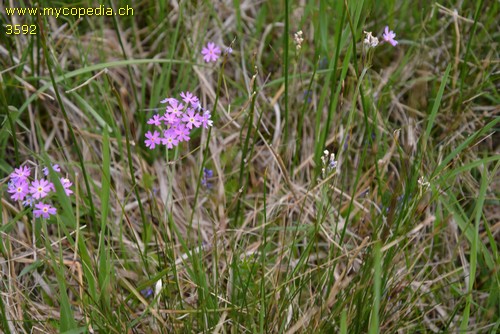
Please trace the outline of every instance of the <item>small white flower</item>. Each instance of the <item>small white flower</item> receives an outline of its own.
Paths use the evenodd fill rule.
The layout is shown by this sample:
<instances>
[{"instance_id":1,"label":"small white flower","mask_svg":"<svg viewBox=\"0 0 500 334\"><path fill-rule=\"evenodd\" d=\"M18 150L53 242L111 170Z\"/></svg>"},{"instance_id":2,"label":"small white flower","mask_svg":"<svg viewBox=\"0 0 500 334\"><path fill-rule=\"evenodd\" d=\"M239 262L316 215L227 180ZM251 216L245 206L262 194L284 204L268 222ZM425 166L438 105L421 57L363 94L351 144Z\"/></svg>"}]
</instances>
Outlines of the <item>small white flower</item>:
<instances>
[{"instance_id":1,"label":"small white flower","mask_svg":"<svg viewBox=\"0 0 500 334\"><path fill-rule=\"evenodd\" d=\"M375 48L379 43L379 42L378 38L373 36L372 33L373 32L368 32L364 31L364 32L366 36L364 40L364 44L369 48Z\"/></svg>"},{"instance_id":2,"label":"small white flower","mask_svg":"<svg viewBox=\"0 0 500 334\"><path fill-rule=\"evenodd\" d=\"M322 176L324 180L330 173L335 172L336 167L337 169L338 162L335 158L335 154L333 153L329 154L331 153L327 150L324 150L324 154L321 158L322 166Z\"/></svg>"},{"instance_id":3,"label":"small white flower","mask_svg":"<svg viewBox=\"0 0 500 334\"><path fill-rule=\"evenodd\" d=\"M296 45L297 50L299 50L301 49L301 45L303 41L303 37L302 36L303 32L301 30L294 34L294 41Z\"/></svg>"}]
</instances>

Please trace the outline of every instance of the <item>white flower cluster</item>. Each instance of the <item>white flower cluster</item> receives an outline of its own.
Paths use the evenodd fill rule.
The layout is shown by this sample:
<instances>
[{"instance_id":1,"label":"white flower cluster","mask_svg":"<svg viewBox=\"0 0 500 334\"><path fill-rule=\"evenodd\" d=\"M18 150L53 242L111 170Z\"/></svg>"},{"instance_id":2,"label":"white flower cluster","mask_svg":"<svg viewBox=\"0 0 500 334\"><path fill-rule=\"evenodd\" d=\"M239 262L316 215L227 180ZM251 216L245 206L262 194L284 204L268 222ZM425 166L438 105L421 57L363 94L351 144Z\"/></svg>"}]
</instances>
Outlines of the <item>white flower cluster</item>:
<instances>
[{"instance_id":1,"label":"white flower cluster","mask_svg":"<svg viewBox=\"0 0 500 334\"><path fill-rule=\"evenodd\" d=\"M335 154L333 153L330 154L328 150L325 150L323 156L321 157L323 169L322 167L322 178L326 178L327 174L329 174L337 168L338 162L335 158Z\"/></svg>"},{"instance_id":2,"label":"white flower cluster","mask_svg":"<svg viewBox=\"0 0 500 334\"><path fill-rule=\"evenodd\" d=\"M303 32L301 30L294 34L294 41L296 45L297 50L299 50L301 49L301 45L303 41L303 36L302 38Z\"/></svg>"},{"instance_id":3,"label":"white flower cluster","mask_svg":"<svg viewBox=\"0 0 500 334\"><path fill-rule=\"evenodd\" d=\"M366 36L364 40L364 44L368 47L366 48L375 48L379 43L379 42L378 38L373 36L371 32L364 31L364 32Z\"/></svg>"}]
</instances>

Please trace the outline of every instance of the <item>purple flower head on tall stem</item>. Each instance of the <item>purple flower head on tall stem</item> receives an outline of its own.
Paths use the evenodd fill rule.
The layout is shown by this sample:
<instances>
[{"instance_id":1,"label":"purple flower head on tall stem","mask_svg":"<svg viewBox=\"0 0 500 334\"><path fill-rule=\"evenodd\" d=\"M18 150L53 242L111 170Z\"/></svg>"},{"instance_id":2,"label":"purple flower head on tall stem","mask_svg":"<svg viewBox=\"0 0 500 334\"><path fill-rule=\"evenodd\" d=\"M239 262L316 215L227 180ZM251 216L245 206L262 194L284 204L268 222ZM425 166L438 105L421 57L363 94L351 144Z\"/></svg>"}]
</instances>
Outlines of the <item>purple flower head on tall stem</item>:
<instances>
[{"instance_id":1,"label":"purple flower head on tall stem","mask_svg":"<svg viewBox=\"0 0 500 334\"><path fill-rule=\"evenodd\" d=\"M167 146L168 149L172 149L173 147L178 145L179 141L177 138L177 134L172 130L170 129L164 131L164 136L162 139L162 144Z\"/></svg>"},{"instance_id":2,"label":"purple flower head on tall stem","mask_svg":"<svg viewBox=\"0 0 500 334\"><path fill-rule=\"evenodd\" d=\"M162 125L161 124L162 117L159 116L161 115L155 114L152 118L147 121L147 124L158 126Z\"/></svg>"},{"instance_id":3,"label":"purple flower head on tall stem","mask_svg":"<svg viewBox=\"0 0 500 334\"><path fill-rule=\"evenodd\" d=\"M27 166L21 166L20 168L16 168L13 170L15 171L10 174L10 178L13 182L17 182L20 179L26 180L30 175L30 168Z\"/></svg>"},{"instance_id":4,"label":"purple flower head on tall stem","mask_svg":"<svg viewBox=\"0 0 500 334\"><path fill-rule=\"evenodd\" d=\"M193 126L197 128L200 127L201 123L201 122L200 118L198 114L196 114L194 109L190 108L191 109L188 109L187 113L183 115L182 120L182 121L186 123L186 127L189 129L191 129L194 127Z\"/></svg>"},{"instance_id":5,"label":"purple flower head on tall stem","mask_svg":"<svg viewBox=\"0 0 500 334\"><path fill-rule=\"evenodd\" d=\"M60 181L64 189L67 196L69 196L74 192L70 189L68 189L72 186L72 182L69 179L65 178L61 178Z\"/></svg>"},{"instance_id":6,"label":"purple flower head on tall stem","mask_svg":"<svg viewBox=\"0 0 500 334\"><path fill-rule=\"evenodd\" d=\"M18 181L14 183L11 183L8 188L8 192L12 194L11 197L14 200L20 200L22 201L29 192L29 182L25 179L18 179Z\"/></svg>"},{"instance_id":7,"label":"purple flower head on tall stem","mask_svg":"<svg viewBox=\"0 0 500 334\"><path fill-rule=\"evenodd\" d=\"M176 117L180 117L184 108L184 105L176 100L171 103L169 103L169 105L166 109L166 111L167 113L175 115Z\"/></svg>"},{"instance_id":8,"label":"purple flower head on tall stem","mask_svg":"<svg viewBox=\"0 0 500 334\"><path fill-rule=\"evenodd\" d=\"M396 36L396 35L392 30L390 31L388 26L386 26L384 32L383 36L383 40L389 43L393 46L395 46L399 43L394 39Z\"/></svg>"},{"instance_id":9,"label":"purple flower head on tall stem","mask_svg":"<svg viewBox=\"0 0 500 334\"><path fill-rule=\"evenodd\" d=\"M149 149L154 149L156 145L162 144L161 143L160 134L158 131L154 131L152 134L151 131L148 131L145 136L146 136L147 139L145 141L146 147L151 148Z\"/></svg>"},{"instance_id":10,"label":"purple flower head on tall stem","mask_svg":"<svg viewBox=\"0 0 500 334\"><path fill-rule=\"evenodd\" d=\"M53 184L50 182L44 179L39 179L41 180L37 180L33 181L31 186L29 189L29 191L32 195L34 199L41 199L45 197L52 189L53 191Z\"/></svg>"},{"instance_id":11,"label":"purple flower head on tall stem","mask_svg":"<svg viewBox=\"0 0 500 334\"><path fill-rule=\"evenodd\" d=\"M33 211L35 218L41 218L39 217L45 218L49 218L51 214L52 215L55 215L57 212L56 208L55 208L50 205L41 202L35 205L36 209Z\"/></svg>"},{"instance_id":12,"label":"purple flower head on tall stem","mask_svg":"<svg viewBox=\"0 0 500 334\"><path fill-rule=\"evenodd\" d=\"M206 63L211 62L215 62L220 57L221 51L219 47L214 44L216 43L210 42L209 42L206 47L202 49L202 52L201 52Z\"/></svg>"},{"instance_id":13,"label":"purple flower head on tall stem","mask_svg":"<svg viewBox=\"0 0 500 334\"><path fill-rule=\"evenodd\" d=\"M181 92L180 95L184 103L189 104L193 107L195 107L199 104L199 100L197 96L188 91L184 92Z\"/></svg>"}]
</instances>

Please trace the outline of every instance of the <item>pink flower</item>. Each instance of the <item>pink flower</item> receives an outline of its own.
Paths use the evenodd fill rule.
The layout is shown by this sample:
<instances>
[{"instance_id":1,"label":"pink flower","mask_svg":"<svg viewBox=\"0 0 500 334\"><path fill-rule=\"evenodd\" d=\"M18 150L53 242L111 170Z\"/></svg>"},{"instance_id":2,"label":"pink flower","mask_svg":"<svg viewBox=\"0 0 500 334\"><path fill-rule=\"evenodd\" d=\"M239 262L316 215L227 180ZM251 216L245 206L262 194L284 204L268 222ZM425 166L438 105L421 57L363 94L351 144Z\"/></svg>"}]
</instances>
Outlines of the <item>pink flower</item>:
<instances>
[{"instance_id":1,"label":"pink flower","mask_svg":"<svg viewBox=\"0 0 500 334\"><path fill-rule=\"evenodd\" d=\"M207 129L208 127L213 125L213 121L211 119L210 121L211 115L209 111L205 111L201 117L200 116L202 126Z\"/></svg>"},{"instance_id":2,"label":"pink flower","mask_svg":"<svg viewBox=\"0 0 500 334\"><path fill-rule=\"evenodd\" d=\"M32 194L34 199L39 199L43 198L50 192L53 187L53 184L44 179L39 179L41 180L37 180L33 181L31 186L28 191Z\"/></svg>"},{"instance_id":3,"label":"pink flower","mask_svg":"<svg viewBox=\"0 0 500 334\"><path fill-rule=\"evenodd\" d=\"M58 164L53 165L51 164L52 169L57 172L60 172L60 168ZM48 176L49 172L49 170L46 166L45 168L42 169L44 170L42 170L45 176Z\"/></svg>"},{"instance_id":4,"label":"pink flower","mask_svg":"<svg viewBox=\"0 0 500 334\"><path fill-rule=\"evenodd\" d=\"M166 98L162 100L159 102L163 104L167 103L172 104L170 103L177 102L178 104L178 100L174 98Z\"/></svg>"},{"instance_id":5,"label":"pink flower","mask_svg":"<svg viewBox=\"0 0 500 334\"><path fill-rule=\"evenodd\" d=\"M172 149L173 147L178 145L179 141L176 139L176 135L173 131L167 130L165 131L164 132L164 138L162 138L162 140L163 144L167 146L168 149Z\"/></svg>"},{"instance_id":6,"label":"pink flower","mask_svg":"<svg viewBox=\"0 0 500 334\"><path fill-rule=\"evenodd\" d=\"M385 28L385 31L383 35L383 40L389 43L393 46L395 46L399 43L394 39L396 36L396 35L393 31L389 31L389 27L387 25Z\"/></svg>"},{"instance_id":7,"label":"pink flower","mask_svg":"<svg viewBox=\"0 0 500 334\"><path fill-rule=\"evenodd\" d=\"M176 130L177 138L180 141L188 141L190 140L189 133L190 135L190 130L187 128L185 124L182 124L178 126Z\"/></svg>"},{"instance_id":8,"label":"pink flower","mask_svg":"<svg viewBox=\"0 0 500 334\"><path fill-rule=\"evenodd\" d=\"M195 114L195 113L194 109L190 108L187 113L183 115L182 121L186 123L186 127L189 129L193 129L193 125L198 128L201 124L200 118L198 114Z\"/></svg>"},{"instance_id":9,"label":"pink flower","mask_svg":"<svg viewBox=\"0 0 500 334\"><path fill-rule=\"evenodd\" d=\"M181 92L180 95L181 96L183 101L187 104L191 104L191 106L195 107L197 106L199 102L198 97L197 97L190 92L189 91L187 92Z\"/></svg>"},{"instance_id":10,"label":"pink flower","mask_svg":"<svg viewBox=\"0 0 500 334\"><path fill-rule=\"evenodd\" d=\"M26 166L22 166L19 168L13 170L15 171L10 174L10 179L14 182L16 182L21 179L24 180L26 180L30 175L30 168Z\"/></svg>"},{"instance_id":11,"label":"pink flower","mask_svg":"<svg viewBox=\"0 0 500 334\"><path fill-rule=\"evenodd\" d=\"M161 117L157 114L152 117L152 118L147 121L147 124L151 124L156 126L160 126L161 125L161 121L162 117Z\"/></svg>"},{"instance_id":12,"label":"pink flower","mask_svg":"<svg viewBox=\"0 0 500 334\"><path fill-rule=\"evenodd\" d=\"M220 56L221 52L220 48L213 43L214 42L209 42L206 47L202 49L202 52L201 52L206 63L211 62L215 62Z\"/></svg>"},{"instance_id":13,"label":"pink flower","mask_svg":"<svg viewBox=\"0 0 500 334\"><path fill-rule=\"evenodd\" d=\"M184 109L184 105L183 105L176 100L171 103L168 103L171 105L166 108L166 112L170 114L174 114L177 118L178 117L182 114L182 110Z\"/></svg>"},{"instance_id":14,"label":"pink flower","mask_svg":"<svg viewBox=\"0 0 500 334\"><path fill-rule=\"evenodd\" d=\"M72 182L69 179L65 178L61 178L60 180L63 187L67 196L69 196L74 192L68 187L72 186Z\"/></svg>"},{"instance_id":15,"label":"pink flower","mask_svg":"<svg viewBox=\"0 0 500 334\"><path fill-rule=\"evenodd\" d=\"M149 139L145 140L146 147L149 147L150 149L154 149L156 145L158 145L161 143L160 134L158 131L154 131L154 133L151 133L151 131L148 131L145 135L145 137Z\"/></svg>"},{"instance_id":16,"label":"pink flower","mask_svg":"<svg viewBox=\"0 0 500 334\"><path fill-rule=\"evenodd\" d=\"M57 212L56 208L53 207L47 204L44 204L40 202L41 203L36 204L35 207L36 209L33 211L35 218L43 217L44 218L49 218L51 214L52 215L55 215Z\"/></svg>"},{"instance_id":17,"label":"pink flower","mask_svg":"<svg viewBox=\"0 0 500 334\"><path fill-rule=\"evenodd\" d=\"M162 117L166 124L169 125L176 123L178 119L176 115L172 113L167 113Z\"/></svg>"},{"instance_id":18,"label":"pink flower","mask_svg":"<svg viewBox=\"0 0 500 334\"><path fill-rule=\"evenodd\" d=\"M179 125L183 124L179 118L175 118L175 122L171 124L169 124L170 126L169 125L169 130L171 130L175 132L177 129Z\"/></svg>"},{"instance_id":19,"label":"pink flower","mask_svg":"<svg viewBox=\"0 0 500 334\"><path fill-rule=\"evenodd\" d=\"M29 184L27 180L25 179L18 179L18 181L9 185L8 190L8 192L12 194L11 197L14 200L23 200L25 197L29 192L28 188Z\"/></svg>"}]
</instances>

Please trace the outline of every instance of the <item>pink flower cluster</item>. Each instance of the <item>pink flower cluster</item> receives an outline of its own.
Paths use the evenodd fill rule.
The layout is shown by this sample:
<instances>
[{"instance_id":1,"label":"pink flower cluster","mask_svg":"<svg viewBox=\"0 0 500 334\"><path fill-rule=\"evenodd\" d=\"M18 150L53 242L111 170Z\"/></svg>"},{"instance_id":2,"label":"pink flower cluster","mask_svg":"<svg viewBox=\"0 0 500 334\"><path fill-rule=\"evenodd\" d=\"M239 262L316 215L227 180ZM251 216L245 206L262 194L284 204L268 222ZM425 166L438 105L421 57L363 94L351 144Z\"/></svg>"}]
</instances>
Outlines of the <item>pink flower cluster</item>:
<instances>
[{"instance_id":1,"label":"pink flower cluster","mask_svg":"<svg viewBox=\"0 0 500 334\"><path fill-rule=\"evenodd\" d=\"M55 191L55 187L53 183L43 178L34 180L30 182L29 178L31 174L31 171L29 167L25 165L15 169L10 175L10 180L8 184L8 191L11 195L11 199L17 201L23 201L24 206L36 207L33 211L35 217L37 218L41 217L46 218L56 214L57 210L49 204L46 204L42 202L50 193ZM69 188L72 186L72 182L68 178L61 177L60 180L67 196L71 195L74 192ZM61 172L58 164L50 166L55 172ZM46 176L50 173L47 167L42 170Z\"/></svg>"},{"instance_id":2,"label":"pink flower cluster","mask_svg":"<svg viewBox=\"0 0 500 334\"><path fill-rule=\"evenodd\" d=\"M207 128L213 125L210 112L202 108L197 97L190 92L182 92L180 95L182 101L172 98L167 98L159 102L167 105L164 115L156 114L146 123L152 125L159 127L159 131L155 130L153 132L149 131L145 134L146 139L145 141L146 147L153 149L158 145L163 145L170 149L176 146L181 142L190 140L190 134L192 129L202 127Z\"/></svg>"}]
</instances>

